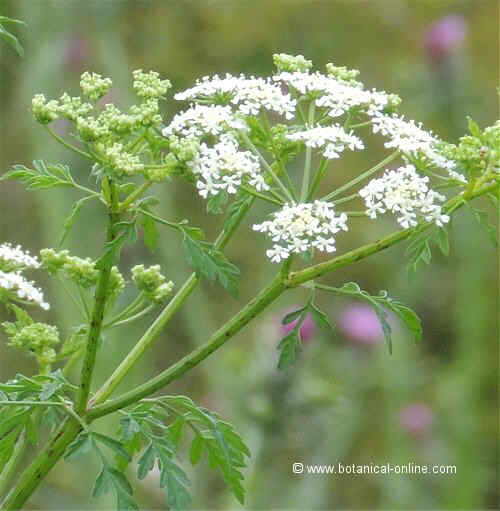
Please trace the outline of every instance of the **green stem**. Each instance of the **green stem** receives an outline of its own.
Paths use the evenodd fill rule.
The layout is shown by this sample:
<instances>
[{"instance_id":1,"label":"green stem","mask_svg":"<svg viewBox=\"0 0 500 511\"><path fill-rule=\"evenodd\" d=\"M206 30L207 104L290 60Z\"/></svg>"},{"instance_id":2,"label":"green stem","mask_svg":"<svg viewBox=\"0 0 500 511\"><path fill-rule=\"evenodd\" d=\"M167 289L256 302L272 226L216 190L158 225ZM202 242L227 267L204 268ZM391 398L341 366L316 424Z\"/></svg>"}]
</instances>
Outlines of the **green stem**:
<instances>
[{"instance_id":1,"label":"green stem","mask_svg":"<svg viewBox=\"0 0 500 511\"><path fill-rule=\"evenodd\" d=\"M348 196L335 200L337 201L333 201L334 206L335 205L338 205L343 203L348 202L357 198L359 198L359 194L357 193L355 193Z\"/></svg>"},{"instance_id":2,"label":"green stem","mask_svg":"<svg viewBox=\"0 0 500 511\"><path fill-rule=\"evenodd\" d=\"M26 434L23 430L19 436L17 440L13 451L10 458L3 468L0 474L0 495L4 494L11 479L14 475L19 463L23 457L26 447Z\"/></svg>"},{"instance_id":3,"label":"green stem","mask_svg":"<svg viewBox=\"0 0 500 511\"><path fill-rule=\"evenodd\" d=\"M196 287L199 280L197 274L193 273L184 284L172 299L161 312L134 347L94 396L92 403L95 405L102 403L109 397L126 376L131 368L133 367L149 348L172 317L183 304ZM234 222L232 222L230 229L223 230L215 242L215 247L219 249L223 249L236 230L246 214L255 201L252 197L243 206Z\"/></svg>"},{"instance_id":4,"label":"green stem","mask_svg":"<svg viewBox=\"0 0 500 511\"><path fill-rule=\"evenodd\" d=\"M117 322L121 320L130 314L135 312L137 310L142 306L144 299L144 295L141 291L133 301L107 323L102 328L107 328Z\"/></svg>"},{"instance_id":5,"label":"green stem","mask_svg":"<svg viewBox=\"0 0 500 511\"><path fill-rule=\"evenodd\" d=\"M113 257L107 257L100 271L100 274L95 293L94 307L92 313L87 341L86 351L81 371L80 388L76 402L75 410L78 415L82 414L86 410L96 358L97 351L102 329L106 304L109 293L109 287L111 271L113 264ZM108 243L112 241L116 235L115 230L115 226L119 221L119 216L115 210L117 203L116 191L113 184L110 181L109 185L111 200L109 212L109 216L107 238Z\"/></svg>"},{"instance_id":6,"label":"green stem","mask_svg":"<svg viewBox=\"0 0 500 511\"><path fill-rule=\"evenodd\" d=\"M79 149L66 141L60 136L53 131L50 127L46 126L46 128L50 135L57 141L65 147L70 150L88 159L93 159L91 155L83 150Z\"/></svg>"},{"instance_id":7,"label":"green stem","mask_svg":"<svg viewBox=\"0 0 500 511\"><path fill-rule=\"evenodd\" d=\"M153 303L145 308L141 311L131 316L120 321L114 322L105 326L110 327L111 327L115 328L122 325L132 322L142 317L152 311L155 306Z\"/></svg>"},{"instance_id":8,"label":"green stem","mask_svg":"<svg viewBox=\"0 0 500 511\"><path fill-rule=\"evenodd\" d=\"M287 287L294 287L314 279L336 269L358 261L387 248L407 238L413 233L422 231L430 227L432 223L424 223L414 228L396 232L378 241L359 248L320 264L312 266L301 271L290 273L287 277L286 272L280 272L279 276L253 300L214 334L206 343L151 380L115 399L94 407L88 412L88 418L92 420L122 408L152 394L162 387L182 376L186 372L197 365L226 342L266 306L279 297ZM470 191L467 195L463 195L453 198L446 204L444 209L451 213L460 207L467 201L497 188L498 182Z\"/></svg>"},{"instance_id":9,"label":"green stem","mask_svg":"<svg viewBox=\"0 0 500 511\"><path fill-rule=\"evenodd\" d=\"M69 418L63 422L51 440L46 443L46 444L26 470L21 474L19 479L16 484L8 494L0 507L3 511L22 510L25 503L47 474L64 453L67 447L76 437L81 430L82 426L74 418Z\"/></svg>"},{"instance_id":10,"label":"green stem","mask_svg":"<svg viewBox=\"0 0 500 511\"><path fill-rule=\"evenodd\" d=\"M311 170L312 152L312 147L308 146L306 148L305 157L304 172L300 197L301 202L305 201L308 195L310 179ZM315 102L312 100L309 106L307 128L310 129L314 126Z\"/></svg>"},{"instance_id":11,"label":"green stem","mask_svg":"<svg viewBox=\"0 0 500 511\"><path fill-rule=\"evenodd\" d=\"M242 136L245 141L247 145L251 150L260 160L263 164L266 169L272 177L276 183L282 190L285 194L288 199L293 202L294 201L293 197L288 189L279 178L273 170L267 161L260 152L251 141L246 133L242 132Z\"/></svg>"},{"instance_id":12,"label":"green stem","mask_svg":"<svg viewBox=\"0 0 500 511\"><path fill-rule=\"evenodd\" d=\"M201 362L224 344L285 291L286 287L281 272L274 280L222 327L210 337L207 342L152 379L115 399L93 407L87 414L87 419L92 420L122 408L152 394L164 386L178 378Z\"/></svg>"},{"instance_id":13,"label":"green stem","mask_svg":"<svg viewBox=\"0 0 500 511\"><path fill-rule=\"evenodd\" d=\"M283 202L272 197L267 196L264 194L260 193L253 189L244 185L240 187L251 195L257 198L259 198L267 202L268 202L281 206L283 205Z\"/></svg>"},{"instance_id":14,"label":"green stem","mask_svg":"<svg viewBox=\"0 0 500 511\"><path fill-rule=\"evenodd\" d=\"M364 172L352 180L322 198L321 200L328 200L335 197L354 186L368 177L375 173L382 168L387 165L399 156L399 151L396 151L383 160L373 167Z\"/></svg>"},{"instance_id":15,"label":"green stem","mask_svg":"<svg viewBox=\"0 0 500 511\"><path fill-rule=\"evenodd\" d=\"M126 210L128 206L129 206L136 200L143 195L144 192L152 185L152 181L147 181L140 186L129 195L124 201L119 204L118 209L122 211Z\"/></svg>"},{"instance_id":16,"label":"green stem","mask_svg":"<svg viewBox=\"0 0 500 511\"><path fill-rule=\"evenodd\" d=\"M308 195L308 200L310 200L313 196L323 177L326 170L328 166L329 160L325 158L324 158L320 164L319 167L316 172Z\"/></svg>"}]
</instances>

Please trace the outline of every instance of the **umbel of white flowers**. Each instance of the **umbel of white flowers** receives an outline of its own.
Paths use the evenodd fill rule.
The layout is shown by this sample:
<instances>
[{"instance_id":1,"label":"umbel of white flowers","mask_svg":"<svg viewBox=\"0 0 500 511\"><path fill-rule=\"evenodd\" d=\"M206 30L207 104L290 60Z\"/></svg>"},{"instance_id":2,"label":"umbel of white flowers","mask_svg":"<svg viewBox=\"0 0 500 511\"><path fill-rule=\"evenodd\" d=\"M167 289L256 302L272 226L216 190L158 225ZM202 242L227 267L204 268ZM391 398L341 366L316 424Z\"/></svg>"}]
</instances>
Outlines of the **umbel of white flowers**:
<instances>
[{"instance_id":1,"label":"umbel of white flowers","mask_svg":"<svg viewBox=\"0 0 500 511\"><path fill-rule=\"evenodd\" d=\"M262 149L251 141L256 122L267 127L267 135L272 139L272 121L279 119L280 141L288 141L297 154L304 148L311 153L309 159L337 160L347 150L363 150L366 146L356 129L367 126L373 133L386 137L385 147L399 152L405 165L369 182L358 194L365 201L367 217L372 219L385 212L393 213L403 228L414 226L421 218L441 226L448 221L448 216L442 213L441 204L445 197L429 188L429 179L419 174L421 170L444 171L446 177L464 184L465 178L457 172L455 162L445 157L442 150L442 142L420 125L394 113L400 102L397 96L365 87L357 79L358 71L327 64L325 74L312 70L312 63L303 56L274 55L277 72L268 78L240 75L218 75L202 78L193 87L174 95L175 99L190 102L189 107L176 115L163 130L164 137L181 137L191 141L197 154L186 162L194 177L199 194L207 199L223 193L234 195L244 186L259 192L269 191L276 183L271 178ZM347 230L347 214L335 212L328 200L313 200L308 196L288 201L265 222L253 228L270 236L275 245L266 253L273 262L280 262L294 253L304 253L313 249L330 252L335 250L335 235L341 230ZM304 114L309 105L309 115Z\"/></svg>"},{"instance_id":2,"label":"umbel of white flowers","mask_svg":"<svg viewBox=\"0 0 500 511\"><path fill-rule=\"evenodd\" d=\"M28 269L36 269L40 267L40 263L38 259L22 249L20 246L14 247L6 242L5 244L0 245L0 301L9 302L32 303L38 305L45 310L49 310L49 305L44 299L43 292L24 276L22 272Z\"/></svg>"},{"instance_id":3,"label":"umbel of white flowers","mask_svg":"<svg viewBox=\"0 0 500 511\"><path fill-rule=\"evenodd\" d=\"M374 219L385 211L394 214L402 227L410 227L424 219L442 225L449 220L440 208L445 197L431 189L427 175L438 174L450 183L461 185L468 183L453 158L450 144L445 144L419 124L396 113L401 100L395 95L365 87L358 79L358 71L327 64L325 72L312 71L312 62L302 56L274 55L276 72L267 77L220 75L202 77L194 86L175 95L175 99L189 102L189 106L178 114L164 128L158 106L172 84L167 80L161 80L157 72L133 71L133 86L140 102L124 112L103 100L112 85L111 80L94 73L84 73L81 78L82 97L74 97L64 94L57 100L46 100L42 94L33 98L33 114L41 124L48 124L61 117L75 124L77 138L90 148L98 160L92 172L97 176L107 175L118 182L141 176L149 182L163 182L173 174L189 176L193 180L200 195L208 200L236 194L243 190L280 206L281 210L271 214L271 220L257 225L276 242L267 255L276 263L294 253L334 249L337 228L288 238L283 232L277 244L272 223L284 221L291 212L300 216L307 212L314 217L321 202L323 211L334 211L330 206L336 192L316 197L321 179L328 174L333 163L348 151L362 151L367 145L361 134L367 130L386 139L383 145L403 161L399 168L372 179L358 194L365 202L367 218ZM164 144L169 150L159 165L151 165L147 155L135 149L138 135L142 136L144 130L161 134L168 139ZM305 152L301 191L294 189L295 176L289 176L302 163L297 156ZM347 197L339 197L333 218L342 218L340 230L347 230L347 218L338 207Z\"/></svg>"}]
</instances>

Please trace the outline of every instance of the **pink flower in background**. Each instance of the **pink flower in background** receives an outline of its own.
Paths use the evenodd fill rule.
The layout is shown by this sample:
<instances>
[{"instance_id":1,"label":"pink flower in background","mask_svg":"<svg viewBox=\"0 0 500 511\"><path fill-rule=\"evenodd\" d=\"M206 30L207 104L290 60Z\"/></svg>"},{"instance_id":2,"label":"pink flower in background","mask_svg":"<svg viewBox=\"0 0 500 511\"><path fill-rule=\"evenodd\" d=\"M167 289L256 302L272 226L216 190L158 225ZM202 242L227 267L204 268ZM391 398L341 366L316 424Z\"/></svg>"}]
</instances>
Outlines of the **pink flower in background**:
<instances>
[{"instance_id":1,"label":"pink flower in background","mask_svg":"<svg viewBox=\"0 0 500 511\"><path fill-rule=\"evenodd\" d=\"M433 23L428 29L424 35L423 44L425 51L431 60L437 62L449 56L458 48L462 45L467 33L467 25L465 20L462 16L456 15L449 15Z\"/></svg>"},{"instance_id":2,"label":"pink flower in background","mask_svg":"<svg viewBox=\"0 0 500 511\"><path fill-rule=\"evenodd\" d=\"M345 307L338 320L338 325L340 329L346 337L355 342L360 344L371 345L380 342L383 338L383 332L376 314L370 305L354 303Z\"/></svg>"},{"instance_id":3,"label":"pink flower in background","mask_svg":"<svg viewBox=\"0 0 500 511\"><path fill-rule=\"evenodd\" d=\"M315 324L310 314L308 313L305 318L301 325L300 330L301 339L305 342L309 341L313 338L316 329ZM286 310L280 318L280 324L279 328L280 332L280 336L284 336L288 334L297 324L297 319L285 325L281 324L281 320L288 314L302 307L297 305Z\"/></svg>"},{"instance_id":4,"label":"pink flower in background","mask_svg":"<svg viewBox=\"0 0 500 511\"><path fill-rule=\"evenodd\" d=\"M401 409L399 415L399 422L402 429L413 435L422 435L428 431L433 421L433 414L430 407L423 403L413 403Z\"/></svg>"}]
</instances>

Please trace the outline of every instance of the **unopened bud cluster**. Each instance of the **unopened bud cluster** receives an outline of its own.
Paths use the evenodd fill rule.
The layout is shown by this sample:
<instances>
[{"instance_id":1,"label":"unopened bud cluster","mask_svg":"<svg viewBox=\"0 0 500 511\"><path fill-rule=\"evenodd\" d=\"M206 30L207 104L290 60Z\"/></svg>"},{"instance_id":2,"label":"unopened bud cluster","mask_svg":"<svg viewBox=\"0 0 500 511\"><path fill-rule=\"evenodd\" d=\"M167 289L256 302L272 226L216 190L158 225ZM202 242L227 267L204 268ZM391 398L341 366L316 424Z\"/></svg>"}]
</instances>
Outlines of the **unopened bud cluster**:
<instances>
[{"instance_id":1,"label":"unopened bud cluster","mask_svg":"<svg viewBox=\"0 0 500 511\"><path fill-rule=\"evenodd\" d=\"M44 323L32 322L28 324L4 322L2 325L9 339L8 345L29 352L35 356L38 362L39 366L43 369L55 362L57 354L54 348L60 343L59 333L56 327Z\"/></svg>"},{"instance_id":2,"label":"unopened bud cluster","mask_svg":"<svg viewBox=\"0 0 500 511\"><path fill-rule=\"evenodd\" d=\"M102 99L111 89L112 81L98 74L86 72L81 76L80 84L82 96L73 97L65 93L57 100L47 100L43 94L35 95L32 102L32 109L35 119L42 124L49 124L60 118L66 119L74 123L78 139L83 143L92 145L92 154L96 159L97 166L93 171L98 175L107 175L116 179L142 174L148 179L146 166L134 149L133 142L128 143L132 137L140 138L146 129L157 130L162 122L159 110L159 102L171 86L169 80L161 80L158 73L135 70L133 74L133 87L139 99L139 103L131 106L128 111L122 111L111 103L97 106L96 102ZM160 180L160 173L156 172L154 177L156 181ZM163 172L162 179L167 176Z\"/></svg>"},{"instance_id":3,"label":"unopened bud cluster","mask_svg":"<svg viewBox=\"0 0 500 511\"><path fill-rule=\"evenodd\" d=\"M67 250L58 251L48 248L40 250L40 257L43 266L49 273L54 274L60 273L65 278L84 288L89 288L96 285L99 276L99 272L94 261L89 258L80 258L76 256L72 256ZM125 281L118 268L113 267L111 271L109 284L110 294L115 295L119 294L123 289L125 285Z\"/></svg>"},{"instance_id":4,"label":"unopened bud cluster","mask_svg":"<svg viewBox=\"0 0 500 511\"><path fill-rule=\"evenodd\" d=\"M148 299L156 303L159 303L163 301L172 293L174 285L172 281L167 281L166 277L161 273L159 265L155 265L145 269L144 265L138 265L132 268L132 279L139 291L143 292Z\"/></svg>"}]
</instances>

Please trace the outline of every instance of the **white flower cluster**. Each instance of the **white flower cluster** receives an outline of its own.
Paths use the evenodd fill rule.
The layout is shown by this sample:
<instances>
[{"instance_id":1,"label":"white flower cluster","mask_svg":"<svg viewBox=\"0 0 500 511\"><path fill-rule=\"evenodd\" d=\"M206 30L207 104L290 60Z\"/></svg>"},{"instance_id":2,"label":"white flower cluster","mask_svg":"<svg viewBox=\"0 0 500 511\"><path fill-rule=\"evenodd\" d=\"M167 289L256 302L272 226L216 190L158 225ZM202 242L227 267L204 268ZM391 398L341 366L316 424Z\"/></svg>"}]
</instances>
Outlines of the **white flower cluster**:
<instances>
[{"instance_id":1,"label":"white flower cluster","mask_svg":"<svg viewBox=\"0 0 500 511\"><path fill-rule=\"evenodd\" d=\"M235 194L244 181L260 191L268 189L261 172L258 158L249 151L241 151L236 140L229 133L221 136L220 141L213 146L209 146L205 143L201 144L198 154L190 164L193 173L198 176L197 187L201 196L205 198L216 195L223 190L230 194Z\"/></svg>"},{"instance_id":2,"label":"white flower cluster","mask_svg":"<svg viewBox=\"0 0 500 511\"><path fill-rule=\"evenodd\" d=\"M287 138L293 141L303 141L307 147L316 148L324 148L323 156L328 159L332 159L339 158L341 153L347 148L351 150L360 150L364 149L364 145L361 139L353 134L348 132L338 125L322 127L316 127L303 131L301 131L288 135Z\"/></svg>"},{"instance_id":3,"label":"white flower cluster","mask_svg":"<svg viewBox=\"0 0 500 511\"><path fill-rule=\"evenodd\" d=\"M374 90L370 91L363 89L361 84L348 82L317 72L312 73L306 72L290 72L284 71L272 77L275 81L282 82L302 95L308 95L313 98L317 107L328 109L328 115L333 118L340 117L353 108L357 107L365 109L370 116L382 111L394 101L394 96L386 93Z\"/></svg>"},{"instance_id":4,"label":"white flower cluster","mask_svg":"<svg viewBox=\"0 0 500 511\"><path fill-rule=\"evenodd\" d=\"M293 119L295 112L296 102L289 93L285 93L280 86L269 79L253 77L246 77L245 75L235 76L228 74L223 77L217 75L210 77L204 77L196 82L195 86L175 95L176 100L209 100L222 101L236 106L238 111L245 115L258 115L262 109L282 115L287 119Z\"/></svg>"},{"instance_id":5,"label":"white flower cluster","mask_svg":"<svg viewBox=\"0 0 500 511\"><path fill-rule=\"evenodd\" d=\"M360 190L359 194L364 200L367 207L367 215L374 220L378 215L389 211L397 215L397 221L404 228L416 226L419 218L423 217L425 221L433 222L440 227L449 221L449 216L443 213L442 208L438 203L444 201L445 197L429 188L428 184L429 178L425 176L420 176L413 165L407 165L396 170L386 171L382 177L371 180L365 187Z\"/></svg>"},{"instance_id":6,"label":"white flower cluster","mask_svg":"<svg viewBox=\"0 0 500 511\"><path fill-rule=\"evenodd\" d=\"M22 250L20 246L15 247L7 243L0 245L0 301L9 300L28 302L34 303L47 310L50 306L45 301L42 291L35 287L33 283L29 281L22 275L21 271L25 269L36 269L40 267L40 263L37 258Z\"/></svg>"},{"instance_id":7,"label":"white flower cluster","mask_svg":"<svg viewBox=\"0 0 500 511\"><path fill-rule=\"evenodd\" d=\"M164 128L162 133L165 137L169 137L173 135L200 138L209 135L218 136L230 129L237 129L242 130L247 128L244 122L236 118L229 106L211 105L209 106L196 104L188 109L176 115L168 126Z\"/></svg>"},{"instance_id":8,"label":"white flower cluster","mask_svg":"<svg viewBox=\"0 0 500 511\"><path fill-rule=\"evenodd\" d=\"M274 243L274 248L267 250L266 254L272 261L277 263L288 258L293 253L303 253L311 249L316 249L323 252L332 252L336 250L334 235L341 230L347 231L347 215L343 213L336 215L332 204L324 201L317 200L312 203L286 204L283 208L272 215L272 219L253 226L254 230L268 234Z\"/></svg>"},{"instance_id":9,"label":"white flower cluster","mask_svg":"<svg viewBox=\"0 0 500 511\"><path fill-rule=\"evenodd\" d=\"M418 155L423 156L429 160L434 166L446 170L450 176L463 182L466 181L464 177L453 169L456 167L454 162L446 158L439 152L438 148L439 140L430 132L424 130L421 124L411 120L406 120L403 116L391 115L377 115L373 118L372 125L372 129L374 133L378 133L390 139L384 144L386 148L391 148L396 149L407 155Z\"/></svg>"},{"instance_id":10,"label":"white flower cluster","mask_svg":"<svg viewBox=\"0 0 500 511\"><path fill-rule=\"evenodd\" d=\"M22 249L19 245L14 247L9 243L0 244L0 270L9 271L25 269L31 268L36 269L40 267L40 263L38 259Z\"/></svg>"}]
</instances>

